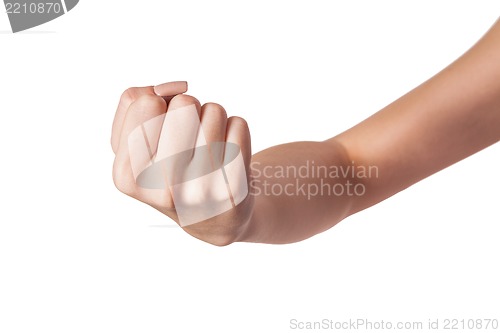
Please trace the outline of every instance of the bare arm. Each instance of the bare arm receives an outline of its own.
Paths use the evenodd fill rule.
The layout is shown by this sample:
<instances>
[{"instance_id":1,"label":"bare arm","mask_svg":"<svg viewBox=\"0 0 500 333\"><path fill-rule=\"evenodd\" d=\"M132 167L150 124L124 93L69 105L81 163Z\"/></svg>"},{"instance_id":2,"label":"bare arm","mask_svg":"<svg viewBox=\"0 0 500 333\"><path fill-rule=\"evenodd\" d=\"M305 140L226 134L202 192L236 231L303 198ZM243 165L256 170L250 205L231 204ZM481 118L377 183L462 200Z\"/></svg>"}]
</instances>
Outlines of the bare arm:
<instances>
[{"instance_id":1,"label":"bare arm","mask_svg":"<svg viewBox=\"0 0 500 333\"><path fill-rule=\"evenodd\" d=\"M123 192L154 207L180 224L186 232L197 238L216 245L225 245L238 241L272 243L288 243L303 240L330 228L346 217L375 204L387 198L438 171L500 140L500 25L498 21L483 38L464 55L440 73L364 121L343 133L323 142L295 142L269 148L252 156L249 131L245 121L237 117L228 118L222 106L212 103L201 105L196 98L182 94L188 89L185 82L170 83L155 87L131 88L122 95L113 126L112 145L116 155L113 175L116 186ZM194 138L184 131L168 139L169 130L164 133L163 128L193 128L193 124L199 127L195 134L203 131L208 145L215 142L231 142L240 147L243 158L243 178L225 179L214 177L204 183L197 180L175 194L167 187L169 176L162 176L158 183L166 187L143 188L138 183L133 171L134 166L157 162L160 146L167 150L182 147ZM207 168L188 158L186 166L175 170L181 175L186 169L202 170ZM180 213L190 217L197 215L195 223L183 223ZM132 135L134 131L140 127L142 135ZM147 149L141 153L137 148L146 145Z\"/></svg>"},{"instance_id":2,"label":"bare arm","mask_svg":"<svg viewBox=\"0 0 500 333\"><path fill-rule=\"evenodd\" d=\"M260 169L268 165L302 165L314 160L316 164L343 167L376 168L377 174L355 177L351 174L344 178L323 177L333 186L337 183L344 184L348 181L362 184L367 191L362 195L316 195L311 201L303 196L272 195L268 196L256 196L254 214L247 233L240 238L246 241L281 243L298 241L330 228L344 218L379 202L444 168L471 155L500 140L500 24L498 21L483 38L464 55L440 73L364 121L343 133L324 142L295 143L274 147L255 155L253 160ZM306 182L321 185L320 180L310 176ZM275 177L274 182L284 184L290 180ZM261 175L259 185L265 180L272 182L268 177Z\"/></svg>"}]
</instances>

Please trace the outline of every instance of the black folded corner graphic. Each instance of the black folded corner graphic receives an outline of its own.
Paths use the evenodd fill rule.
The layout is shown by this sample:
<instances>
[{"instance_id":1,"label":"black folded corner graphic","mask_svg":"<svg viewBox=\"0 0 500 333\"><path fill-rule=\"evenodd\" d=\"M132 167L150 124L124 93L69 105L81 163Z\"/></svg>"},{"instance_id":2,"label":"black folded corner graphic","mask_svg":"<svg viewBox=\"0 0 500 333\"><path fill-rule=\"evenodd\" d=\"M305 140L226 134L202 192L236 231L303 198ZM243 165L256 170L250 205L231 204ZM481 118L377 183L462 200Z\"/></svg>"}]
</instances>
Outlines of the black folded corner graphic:
<instances>
[{"instance_id":1,"label":"black folded corner graphic","mask_svg":"<svg viewBox=\"0 0 500 333\"><path fill-rule=\"evenodd\" d=\"M15 33L35 27L55 19L63 15L72 9L78 4L79 0L4 0L5 7L7 12L12 30Z\"/></svg>"}]
</instances>

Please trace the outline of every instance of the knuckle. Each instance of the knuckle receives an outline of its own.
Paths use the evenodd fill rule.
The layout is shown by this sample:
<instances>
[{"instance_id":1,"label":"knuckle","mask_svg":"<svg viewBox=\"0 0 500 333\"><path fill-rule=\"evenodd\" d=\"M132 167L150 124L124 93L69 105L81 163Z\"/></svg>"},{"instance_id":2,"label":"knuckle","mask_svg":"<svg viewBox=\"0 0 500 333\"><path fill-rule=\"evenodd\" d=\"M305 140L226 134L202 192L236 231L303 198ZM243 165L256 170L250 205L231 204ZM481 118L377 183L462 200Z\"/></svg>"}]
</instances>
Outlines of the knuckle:
<instances>
[{"instance_id":1,"label":"knuckle","mask_svg":"<svg viewBox=\"0 0 500 333\"><path fill-rule=\"evenodd\" d=\"M121 192L127 195L132 196L134 195L135 191L135 183L132 182L128 174L123 167L117 166L116 165L113 169L113 181L115 185L116 188Z\"/></svg>"},{"instance_id":2,"label":"knuckle","mask_svg":"<svg viewBox=\"0 0 500 333\"><path fill-rule=\"evenodd\" d=\"M228 121L229 125L234 126L236 126L244 129L248 129L249 127L247 121L243 118L237 116L233 116L228 119Z\"/></svg>"},{"instance_id":3,"label":"knuckle","mask_svg":"<svg viewBox=\"0 0 500 333\"><path fill-rule=\"evenodd\" d=\"M136 93L138 88L132 87L127 89L121 94L120 101L125 104L129 104L133 103L136 95L137 95Z\"/></svg>"},{"instance_id":4,"label":"knuckle","mask_svg":"<svg viewBox=\"0 0 500 333\"><path fill-rule=\"evenodd\" d=\"M178 108L194 104L199 104L199 102L196 98L189 95L181 94L173 97L170 102L169 107L172 108Z\"/></svg>"},{"instance_id":5,"label":"knuckle","mask_svg":"<svg viewBox=\"0 0 500 333\"><path fill-rule=\"evenodd\" d=\"M136 99L137 100L133 103L141 107L150 108L161 108L165 106L166 106L166 104L165 100L161 97L153 95L143 95Z\"/></svg>"},{"instance_id":6,"label":"knuckle","mask_svg":"<svg viewBox=\"0 0 500 333\"><path fill-rule=\"evenodd\" d=\"M203 106L204 109L207 110L212 111L227 112L225 111L223 106L217 103L213 103L211 102L209 103L205 103Z\"/></svg>"},{"instance_id":7,"label":"knuckle","mask_svg":"<svg viewBox=\"0 0 500 333\"><path fill-rule=\"evenodd\" d=\"M142 95L133 102L131 106L135 109L139 110L145 114L152 114L152 115L164 113L166 110L166 104L165 100L161 97L152 95Z\"/></svg>"},{"instance_id":8,"label":"knuckle","mask_svg":"<svg viewBox=\"0 0 500 333\"><path fill-rule=\"evenodd\" d=\"M224 107L217 103L214 103L210 102L203 105L203 108L204 112L216 112L226 115L226 111L225 111Z\"/></svg>"}]
</instances>

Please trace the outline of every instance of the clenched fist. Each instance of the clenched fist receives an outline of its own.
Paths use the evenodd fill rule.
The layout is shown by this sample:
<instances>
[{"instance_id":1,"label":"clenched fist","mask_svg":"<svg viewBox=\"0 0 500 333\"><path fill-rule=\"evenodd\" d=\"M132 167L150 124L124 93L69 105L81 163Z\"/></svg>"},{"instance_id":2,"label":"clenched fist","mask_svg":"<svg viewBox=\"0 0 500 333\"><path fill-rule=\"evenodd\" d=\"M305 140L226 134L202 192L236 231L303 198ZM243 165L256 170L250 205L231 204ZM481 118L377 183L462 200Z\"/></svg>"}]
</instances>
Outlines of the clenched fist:
<instances>
[{"instance_id":1,"label":"clenched fist","mask_svg":"<svg viewBox=\"0 0 500 333\"><path fill-rule=\"evenodd\" d=\"M184 94L187 90L187 82L172 82L154 87L130 88L122 94L114 120L111 141L115 157L113 169L113 177L116 187L125 194L150 205L176 221L186 231L193 236L215 245L226 245L238 240L244 233L251 217L253 201L249 184L251 152L250 134L246 123L242 118L234 117L228 118L223 107L214 103L207 103L202 106L196 98Z\"/></svg>"}]
</instances>

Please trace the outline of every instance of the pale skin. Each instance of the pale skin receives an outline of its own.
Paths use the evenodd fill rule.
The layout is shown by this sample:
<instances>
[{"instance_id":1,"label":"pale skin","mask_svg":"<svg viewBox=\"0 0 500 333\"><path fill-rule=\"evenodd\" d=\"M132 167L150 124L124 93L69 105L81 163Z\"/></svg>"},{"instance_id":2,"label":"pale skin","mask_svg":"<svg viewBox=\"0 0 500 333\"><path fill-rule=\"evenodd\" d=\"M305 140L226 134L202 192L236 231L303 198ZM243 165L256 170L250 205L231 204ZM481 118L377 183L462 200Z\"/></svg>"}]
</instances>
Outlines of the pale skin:
<instances>
[{"instance_id":1,"label":"pale skin","mask_svg":"<svg viewBox=\"0 0 500 333\"><path fill-rule=\"evenodd\" d=\"M114 182L119 190L132 197L150 205L174 220L178 221L172 198L168 190L154 192L142 190L135 182L131 171L127 137L131 130L155 116L186 105L195 104L199 113L202 127L208 141L227 141L237 143L241 148L246 168L250 191L246 199L230 211L205 221L182 228L191 235L214 245L222 246L237 242L252 242L281 244L301 241L330 228L347 217L380 202L419 181L499 141L500 137L500 22L497 22L470 50L438 74L359 124L336 136L321 142L294 142L272 147L252 156L250 134L247 124L241 117L228 117L223 107L214 103L200 104L196 98L184 94L187 90L187 82L173 82L154 87L130 88L121 97L113 126L111 144L116 156L113 171ZM264 177L263 168L304 165L308 161L314 161L316 165L345 167L352 166L377 166L378 177L354 179L348 177L323 179L331 185L348 182L362 184L366 190L363 195L316 195L310 198L300 195L264 195L250 185L266 182L270 185L285 186L291 179ZM311 178L302 181L319 184L319 178Z\"/></svg>"}]
</instances>

